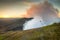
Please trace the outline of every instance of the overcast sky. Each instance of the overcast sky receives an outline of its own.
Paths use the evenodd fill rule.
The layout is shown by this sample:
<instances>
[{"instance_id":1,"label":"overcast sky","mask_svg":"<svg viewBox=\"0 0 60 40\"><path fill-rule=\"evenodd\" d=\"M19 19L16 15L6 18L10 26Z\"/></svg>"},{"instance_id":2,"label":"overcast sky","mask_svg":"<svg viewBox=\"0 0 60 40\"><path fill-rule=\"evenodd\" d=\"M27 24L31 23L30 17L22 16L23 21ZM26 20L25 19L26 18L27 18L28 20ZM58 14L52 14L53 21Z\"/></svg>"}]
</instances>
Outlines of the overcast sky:
<instances>
[{"instance_id":1,"label":"overcast sky","mask_svg":"<svg viewBox=\"0 0 60 40\"><path fill-rule=\"evenodd\" d=\"M30 8L32 4L36 4L44 1L46 0L0 0L0 18L9 17L20 17L25 16L22 14L26 14L27 9L29 9ZM59 10L60 10L60 0L49 0L47 1L51 3L52 5L53 3L53 6Z\"/></svg>"}]
</instances>

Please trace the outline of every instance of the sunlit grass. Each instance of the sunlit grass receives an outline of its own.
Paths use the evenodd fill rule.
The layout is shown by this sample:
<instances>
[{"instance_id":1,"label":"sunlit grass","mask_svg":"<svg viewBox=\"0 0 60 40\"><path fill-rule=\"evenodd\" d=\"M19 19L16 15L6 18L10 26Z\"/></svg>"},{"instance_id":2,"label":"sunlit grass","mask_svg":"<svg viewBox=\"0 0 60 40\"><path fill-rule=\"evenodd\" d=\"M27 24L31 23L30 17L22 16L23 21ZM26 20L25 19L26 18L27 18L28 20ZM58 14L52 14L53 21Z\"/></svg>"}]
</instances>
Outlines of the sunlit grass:
<instances>
[{"instance_id":1,"label":"sunlit grass","mask_svg":"<svg viewBox=\"0 0 60 40\"><path fill-rule=\"evenodd\" d=\"M51 25L50 25L40 28L34 29L23 31L12 31L5 33L1 35L0 36L0 40L60 40L60 23L55 23Z\"/></svg>"}]
</instances>

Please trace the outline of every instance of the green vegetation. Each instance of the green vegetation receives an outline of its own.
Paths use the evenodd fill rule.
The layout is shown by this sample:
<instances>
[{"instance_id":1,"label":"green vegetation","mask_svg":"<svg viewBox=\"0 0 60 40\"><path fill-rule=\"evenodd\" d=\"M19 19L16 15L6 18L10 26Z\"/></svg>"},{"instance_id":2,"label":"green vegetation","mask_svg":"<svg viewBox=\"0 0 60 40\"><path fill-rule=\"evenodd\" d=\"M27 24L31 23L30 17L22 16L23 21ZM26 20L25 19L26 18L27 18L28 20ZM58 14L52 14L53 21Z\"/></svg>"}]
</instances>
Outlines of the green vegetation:
<instances>
[{"instance_id":1,"label":"green vegetation","mask_svg":"<svg viewBox=\"0 0 60 40\"><path fill-rule=\"evenodd\" d=\"M56 23L54 24L40 28L34 29L23 31L10 31L6 33L2 34L0 34L0 40L60 40L60 23Z\"/></svg>"}]
</instances>

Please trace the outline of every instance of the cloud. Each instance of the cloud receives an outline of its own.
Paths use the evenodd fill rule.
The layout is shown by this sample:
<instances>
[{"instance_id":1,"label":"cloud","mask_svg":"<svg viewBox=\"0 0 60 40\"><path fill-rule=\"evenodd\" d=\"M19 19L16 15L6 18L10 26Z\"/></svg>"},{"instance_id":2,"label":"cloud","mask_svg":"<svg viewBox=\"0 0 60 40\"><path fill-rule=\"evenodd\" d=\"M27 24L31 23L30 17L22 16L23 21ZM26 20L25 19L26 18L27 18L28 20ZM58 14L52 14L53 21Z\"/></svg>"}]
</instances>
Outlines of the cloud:
<instances>
[{"instance_id":1,"label":"cloud","mask_svg":"<svg viewBox=\"0 0 60 40\"><path fill-rule=\"evenodd\" d=\"M0 2L18 2L16 1L21 2L25 2L23 1L28 2L33 2L42 1L40 0L0 0Z\"/></svg>"},{"instance_id":2,"label":"cloud","mask_svg":"<svg viewBox=\"0 0 60 40\"><path fill-rule=\"evenodd\" d=\"M4 3L8 4L12 4L19 3L22 5L27 5L25 4L24 3L24 2L28 4L29 3L37 3L35 2L39 3L43 1L46 1L44 0L0 0L0 4L4 4L2 3L6 4ZM60 5L60 0L48 0L49 2L58 6Z\"/></svg>"},{"instance_id":3,"label":"cloud","mask_svg":"<svg viewBox=\"0 0 60 40\"><path fill-rule=\"evenodd\" d=\"M0 0L0 2L15 2L20 1L21 2L25 0Z\"/></svg>"},{"instance_id":4,"label":"cloud","mask_svg":"<svg viewBox=\"0 0 60 40\"><path fill-rule=\"evenodd\" d=\"M60 0L49 0L49 2L59 7L60 7Z\"/></svg>"},{"instance_id":5,"label":"cloud","mask_svg":"<svg viewBox=\"0 0 60 40\"><path fill-rule=\"evenodd\" d=\"M2 2L7 3L5 2L9 3L10 1L10 3L17 2L37 2L46 1L44 0L0 0L0 2ZM54 3L55 3L55 2L59 4L60 2L60 0L47 0Z\"/></svg>"},{"instance_id":6,"label":"cloud","mask_svg":"<svg viewBox=\"0 0 60 40\"><path fill-rule=\"evenodd\" d=\"M26 2L39 2L44 0L26 0Z\"/></svg>"},{"instance_id":7,"label":"cloud","mask_svg":"<svg viewBox=\"0 0 60 40\"><path fill-rule=\"evenodd\" d=\"M32 28L37 28L41 27L46 26L59 21L58 12L59 11L55 8L54 7L54 6L46 1L37 5L32 5L32 6L27 12L27 14L31 16L33 19L28 21L24 24L24 26L23 30L34 29Z\"/></svg>"}]
</instances>

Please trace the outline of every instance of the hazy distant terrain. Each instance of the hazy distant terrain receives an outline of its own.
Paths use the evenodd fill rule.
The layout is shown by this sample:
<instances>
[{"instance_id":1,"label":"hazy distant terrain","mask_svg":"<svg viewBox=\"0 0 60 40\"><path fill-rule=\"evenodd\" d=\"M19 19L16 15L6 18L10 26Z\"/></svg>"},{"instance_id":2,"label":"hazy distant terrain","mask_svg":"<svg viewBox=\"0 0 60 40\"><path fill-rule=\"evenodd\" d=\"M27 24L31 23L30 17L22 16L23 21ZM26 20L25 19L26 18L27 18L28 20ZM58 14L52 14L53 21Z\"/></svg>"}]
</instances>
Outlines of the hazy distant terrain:
<instances>
[{"instance_id":1,"label":"hazy distant terrain","mask_svg":"<svg viewBox=\"0 0 60 40\"><path fill-rule=\"evenodd\" d=\"M10 31L6 33L2 34L0 34L0 40L60 40L60 23L55 23L51 25L50 25L40 28L34 29L23 31Z\"/></svg>"},{"instance_id":2,"label":"hazy distant terrain","mask_svg":"<svg viewBox=\"0 0 60 40\"><path fill-rule=\"evenodd\" d=\"M0 34L1 32L4 33L2 32L13 31L22 30L23 29L23 25L25 22L26 21L31 19L23 18L0 18Z\"/></svg>"}]
</instances>

